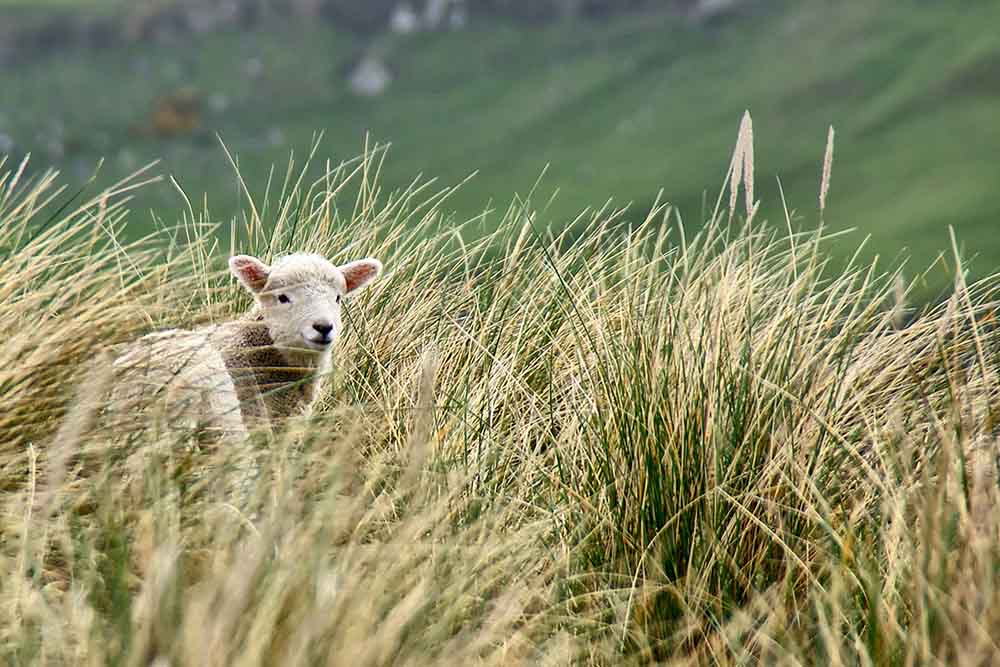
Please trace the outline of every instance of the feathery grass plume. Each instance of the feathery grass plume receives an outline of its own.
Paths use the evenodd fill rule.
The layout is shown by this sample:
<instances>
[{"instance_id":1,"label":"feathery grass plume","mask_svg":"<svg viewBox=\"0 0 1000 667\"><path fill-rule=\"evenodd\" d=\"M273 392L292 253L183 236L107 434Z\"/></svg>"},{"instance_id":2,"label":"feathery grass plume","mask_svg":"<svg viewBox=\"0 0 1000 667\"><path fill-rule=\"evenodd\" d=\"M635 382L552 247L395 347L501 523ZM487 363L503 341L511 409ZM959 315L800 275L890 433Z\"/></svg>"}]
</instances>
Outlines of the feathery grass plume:
<instances>
[{"instance_id":1,"label":"feathery grass plume","mask_svg":"<svg viewBox=\"0 0 1000 667\"><path fill-rule=\"evenodd\" d=\"M820 217L822 218L826 208L826 202L831 179L834 148L835 131L832 125L829 128L824 157L819 196Z\"/></svg>"},{"instance_id":2,"label":"feathery grass plume","mask_svg":"<svg viewBox=\"0 0 1000 667\"><path fill-rule=\"evenodd\" d=\"M744 181L746 169L750 167L748 186L746 193L748 215L752 205L752 184L753 180L752 169L753 152L752 123L748 110L742 117L733 154L730 165L728 177L730 190L729 213L729 221L734 217L740 185Z\"/></svg>"},{"instance_id":3,"label":"feathery grass plume","mask_svg":"<svg viewBox=\"0 0 1000 667\"><path fill-rule=\"evenodd\" d=\"M754 145L752 119L748 110L746 111L741 122L740 135L740 140L743 144L743 170L742 170L745 194L746 214L748 219L752 217L755 208L754 185Z\"/></svg>"},{"instance_id":4,"label":"feathery grass plume","mask_svg":"<svg viewBox=\"0 0 1000 667\"><path fill-rule=\"evenodd\" d=\"M1000 657L1000 558L992 412L997 405L995 327L979 323L997 295L995 285L958 283L955 297L897 326L897 274L852 261L841 273L827 268L825 231L775 230L752 216L736 231L719 211L696 234L675 245L657 214L624 230L613 208L580 217L573 232L544 226L526 199L512 204L486 236L471 233L479 221L454 225L445 208L451 189L420 180L394 192L378 185L384 149L372 145L356 160L323 164L316 181L294 163L229 234L261 257L302 249L332 257L379 256L387 275L345 308L347 329L317 411L274 432L255 432L246 449L214 447L154 429L142 414L127 423L86 419L86 405L69 399L89 386L84 362L96 351L164 324L192 325L245 311L245 297L224 275L212 228L188 206L181 227L124 248L114 240L129 214L113 195L76 214L65 207L46 230L34 231L54 177L0 198L1 323L11 345L0 348L0 468L5 476L0 518L0 656L17 663L476 664L705 664L867 662L982 664ZM729 175L751 195L747 118ZM57 486L41 513L27 499L47 482ZM27 335L39 320L59 329Z\"/></svg>"},{"instance_id":5,"label":"feathery grass plume","mask_svg":"<svg viewBox=\"0 0 1000 667\"><path fill-rule=\"evenodd\" d=\"M901 272L896 275L894 283L892 311L893 315L894 324L897 329L901 329L905 324L907 312L907 290L905 280Z\"/></svg>"}]
</instances>

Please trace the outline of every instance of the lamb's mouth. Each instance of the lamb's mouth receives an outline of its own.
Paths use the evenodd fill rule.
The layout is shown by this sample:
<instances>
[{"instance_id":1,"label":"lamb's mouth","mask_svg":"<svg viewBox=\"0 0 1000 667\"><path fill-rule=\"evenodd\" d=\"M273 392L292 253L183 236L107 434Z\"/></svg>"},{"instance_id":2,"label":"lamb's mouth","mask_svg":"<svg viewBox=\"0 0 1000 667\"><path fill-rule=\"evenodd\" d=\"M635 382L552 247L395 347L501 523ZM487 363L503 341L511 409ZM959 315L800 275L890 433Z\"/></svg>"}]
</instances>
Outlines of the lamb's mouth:
<instances>
[{"instance_id":1,"label":"lamb's mouth","mask_svg":"<svg viewBox=\"0 0 1000 667\"><path fill-rule=\"evenodd\" d=\"M303 336L304 341L306 342L307 346L313 349L326 350L332 343L334 339L327 337L319 338L315 339Z\"/></svg>"}]
</instances>

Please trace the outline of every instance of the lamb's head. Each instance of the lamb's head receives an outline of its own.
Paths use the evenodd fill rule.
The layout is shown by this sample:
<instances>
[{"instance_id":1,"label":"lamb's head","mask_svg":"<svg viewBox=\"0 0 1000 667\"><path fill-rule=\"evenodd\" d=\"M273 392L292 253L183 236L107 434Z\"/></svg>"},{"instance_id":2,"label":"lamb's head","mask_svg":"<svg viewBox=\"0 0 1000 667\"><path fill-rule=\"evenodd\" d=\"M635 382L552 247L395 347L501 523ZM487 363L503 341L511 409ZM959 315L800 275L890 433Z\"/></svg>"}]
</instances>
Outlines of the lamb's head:
<instances>
[{"instance_id":1,"label":"lamb's head","mask_svg":"<svg viewBox=\"0 0 1000 667\"><path fill-rule=\"evenodd\" d=\"M380 261L371 258L354 261L337 267L320 255L294 254L278 259L271 267L253 256L239 255L229 259L230 270L255 298L258 311L268 328L271 337L278 348L328 351L341 332L341 298L359 290L378 276L382 268Z\"/></svg>"}]
</instances>

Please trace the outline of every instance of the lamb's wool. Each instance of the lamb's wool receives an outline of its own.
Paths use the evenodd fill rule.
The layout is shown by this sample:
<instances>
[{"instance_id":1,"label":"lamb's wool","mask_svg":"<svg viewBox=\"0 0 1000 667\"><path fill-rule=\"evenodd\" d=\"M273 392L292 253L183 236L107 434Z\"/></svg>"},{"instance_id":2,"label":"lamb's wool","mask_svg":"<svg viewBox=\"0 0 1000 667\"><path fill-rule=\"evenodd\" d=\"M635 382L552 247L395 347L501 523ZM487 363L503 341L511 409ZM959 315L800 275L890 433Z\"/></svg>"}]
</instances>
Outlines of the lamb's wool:
<instances>
[{"instance_id":1,"label":"lamb's wool","mask_svg":"<svg viewBox=\"0 0 1000 667\"><path fill-rule=\"evenodd\" d=\"M202 329L197 331L171 330L147 335L132 344L113 364L118 379L112 399L117 413L132 416L155 405L156 415L168 429L198 431L225 440L241 440L247 437L241 405L233 379L228 373L224 358L213 344L213 329Z\"/></svg>"},{"instance_id":2,"label":"lamb's wool","mask_svg":"<svg viewBox=\"0 0 1000 667\"><path fill-rule=\"evenodd\" d=\"M305 350L282 350L276 347L267 327L258 313L252 311L245 319L223 325L215 331L213 337L239 396L245 419L278 424L289 417L308 413L319 393L320 386L330 369L330 352L321 353Z\"/></svg>"}]
</instances>

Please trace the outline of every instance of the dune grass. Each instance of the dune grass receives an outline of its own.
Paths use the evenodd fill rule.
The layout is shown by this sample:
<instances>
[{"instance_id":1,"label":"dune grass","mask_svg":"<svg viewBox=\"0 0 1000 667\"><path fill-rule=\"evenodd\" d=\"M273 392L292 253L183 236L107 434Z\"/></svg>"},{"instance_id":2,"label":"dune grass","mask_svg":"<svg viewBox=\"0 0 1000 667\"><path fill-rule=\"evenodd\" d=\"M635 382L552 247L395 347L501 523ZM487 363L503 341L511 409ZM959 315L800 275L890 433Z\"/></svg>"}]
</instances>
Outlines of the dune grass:
<instances>
[{"instance_id":1,"label":"dune grass","mask_svg":"<svg viewBox=\"0 0 1000 667\"><path fill-rule=\"evenodd\" d=\"M800 232L756 219L751 130L746 120L719 204L697 234L686 233L666 205L628 226L610 208L582 217L575 236L541 226L531 196L513 201L495 232L470 243L443 221L451 193L419 183L392 192L379 187L385 152L374 148L355 160L323 165L323 178L309 183L296 164L263 195L252 196L240 228L217 234L204 211L189 207L178 226L125 246L116 237L137 177L91 199L59 191L55 175L19 180L15 164L0 183L0 323L7 342L0 350L0 474L3 487L0 544L0 654L14 664L645 664L983 664L1000 657L1000 559L993 415L998 403L992 282L967 286L959 275L951 299L927 312L905 312L907 285L862 263L830 275L825 231ZM111 345L156 328L213 321L241 312L248 304L221 268L233 249L269 257L291 250L321 251L335 260L369 254L383 259L388 273L347 308L348 330L317 414L278 433L258 433L240 452L197 445L187 434L157 432L138 414L115 420L99 397L109 381L101 366ZM256 461L249 493L233 479L246 456ZM138 454L141 474L122 468ZM251 239L232 249L217 239Z\"/></svg>"}]
</instances>

